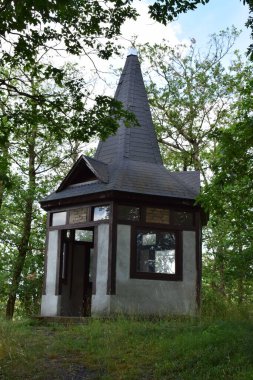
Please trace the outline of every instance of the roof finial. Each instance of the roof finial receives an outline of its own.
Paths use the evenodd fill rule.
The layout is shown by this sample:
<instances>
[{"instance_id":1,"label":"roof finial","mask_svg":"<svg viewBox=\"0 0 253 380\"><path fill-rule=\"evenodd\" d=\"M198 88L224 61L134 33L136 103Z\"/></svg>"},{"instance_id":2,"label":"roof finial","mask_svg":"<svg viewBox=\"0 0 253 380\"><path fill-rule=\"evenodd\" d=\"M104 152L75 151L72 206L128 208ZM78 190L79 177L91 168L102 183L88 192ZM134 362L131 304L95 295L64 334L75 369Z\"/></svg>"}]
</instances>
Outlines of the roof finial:
<instances>
[{"instance_id":1,"label":"roof finial","mask_svg":"<svg viewBox=\"0 0 253 380\"><path fill-rule=\"evenodd\" d=\"M136 48L132 47L128 50L128 52L127 56L133 55L137 56L138 54Z\"/></svg>"}]
</instances>

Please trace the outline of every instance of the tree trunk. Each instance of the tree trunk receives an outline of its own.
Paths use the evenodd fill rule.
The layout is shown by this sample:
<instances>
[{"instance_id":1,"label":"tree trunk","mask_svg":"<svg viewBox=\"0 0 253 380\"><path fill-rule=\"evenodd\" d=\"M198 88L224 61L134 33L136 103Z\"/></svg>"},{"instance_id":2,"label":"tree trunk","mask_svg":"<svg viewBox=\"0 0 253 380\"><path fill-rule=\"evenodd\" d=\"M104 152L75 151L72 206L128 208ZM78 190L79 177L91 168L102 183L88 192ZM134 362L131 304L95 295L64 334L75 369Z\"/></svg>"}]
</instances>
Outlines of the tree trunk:
<instances>
[{"instance_id":1,"label":"tree trunk","mask_svg":"<svg viewBox=\"0 0 253 380\"><path fill-rule=\"evenodd\" d=\"M244 284L243 277L241 274L240 277L239 276L237 285L238 299L238 304L241 305L243 303L244 299Z\"/></svg>"},{"instance_id":2,"label":"tree trunk","mask_svg":"<svg viewBox=\"0 0 253 380\"><path fill-rule=\"evenodd\" d=\"M243 303L245 298L245 293L244 280L244 276L245 276L243 268L240 267L238 270L237 288L238 299L238 303L239 305ZM243 261L243 249L241 244L239 244L238 251L239 256Z\"/></svg>"},{"instance_id":3,"label":"tree trunk","mask_svg":"<svg viewBox=\"0 0 253 380\"><path fill-rule=\"evenodd\" d=\"M3 200L4 192L5 188L5 184L3 180L0 180L0 209L1 211Z\"/></svg>"},{"instance_id":4,"label":"tree trunk","mask_svg":"<svg viewBox=\"0 0 253 380\"><path fill-rule=\"evenodd\" d=\"M6 319L12 319L14 312L16 298L21 278L22 271L25 263L25 259L29 248L29 243L31 232L32 217L33 209L33 205L35 198L36 177L35 164L35 155L36 129L34 129L29 137L28 149L29 159L28 177L29 175L28 184L27 195L26 200L24 203L24 214L22 230L22 234L20 242L18 246L18 250L16 259L13 265L13 271L9 294L6 309Z\"/></svg>"},{"instance_id":5,"label":"tree trunk","mask_svg":"<svg viewBox=\"0 0 253 380\"><path fill-rule=\"evenodd\" d=\"M226 290L225 273L224 274L225 270L224 264L223 253L222 256L219 258L218 269L220 276L220 282L218 287L219 291L220 294L224 297L226 297Z\"/></svg>"},{"instance_id":6,"label":"tree trunk","mask_svg":"<svg viewBox=\"0 0 253 380\"><path fill-rule=\"evenodd\" d=\"M12 319L13 317L16 299L16 296L18 289L21 277L22 270L24 266L26 254L25 250L22 256L19 250L14 266L12 280L10 289L6 308L6 318L8 319Z\"/></svg>"},{"instance_id":7,"label":"tree trunk","mask_svg":"<svg viewBox=\"0 0 253 380\"><path fill-rule=\"evenodd\" d=\"M6 187L6 183L8 170L9 162L9 144L7 141L1 148L2 153L1 156L0 161L1 159L1 169L0 188L0 209L1 211L4 195L4 194Z\"/></svg>"},{"instance_id":8,"label":"tree trunk","mask_svg":"<svg viewBox=\"0 0 253 380\"><path fill-rule=\"evenodd\" d=\"M214 267L213 265L214 278L216 277L215 274L217 271L219 274L219 278L217 281L213 280L211 282L212 289L216 291L218 293L223 297L226 298L226 288L225 273L224 256L222 251L218 251L214 260Z\"/></svg>"},{"instance_id":9,"label":"tree trunk","mask_svg":"<svg viewBox=\"0 0 253 380\"><path fill-rule=\"evenodd\" d=\"M197 142L195 141L193 142L192 143L193 150L192 155L192 160L194 165L194 169L198 171L200 170L200 157L199 146Z\"/></svg>"}]
</instances>

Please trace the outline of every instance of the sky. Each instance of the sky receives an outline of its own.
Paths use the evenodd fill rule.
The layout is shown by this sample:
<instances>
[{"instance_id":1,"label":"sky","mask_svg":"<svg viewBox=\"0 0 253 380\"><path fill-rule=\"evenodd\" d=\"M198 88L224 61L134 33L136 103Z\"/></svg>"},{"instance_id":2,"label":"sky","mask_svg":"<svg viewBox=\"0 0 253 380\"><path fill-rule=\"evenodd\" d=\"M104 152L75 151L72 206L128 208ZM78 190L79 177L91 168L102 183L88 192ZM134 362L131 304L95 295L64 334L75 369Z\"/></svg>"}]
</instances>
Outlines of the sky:
<instances>
[{"instance_id":1,"label":"sky","mask_svg":"<svg viewBox=\"0 0 253 380\"><path fill-rule=\"evenodd\" d=\"M195 11L190 11L185 14L180 15L178 19L165 26L150 19L148 12L148 3L154 1L148 0L144 1L134 0L133 4L140 15L136 21L127 21L122 28L122 38L119 42L124 47L123 50L125 57L114 57L107 62L102 60L95 59L96 67L102 72L102 76L106 77L106 72L110 71L110 66L116 69L123 67L127 53L134 36L137 36L136 43L143 43L147 42L154 43L158 43L165 39L172 45L176 44L189 42L192 37L197 41L196 47L204 51L211 35L234 25L238 29L243 31L235 46L243 53L245 53L250 43L250 32L245 26L249 14L248 9L240 0L212 0L206 5L199 5ZM103 89L99 86L101 93L109 95L113 95L116 88L117 78L110 77L109 81L111 84L111 92L105 84ZM90 70L92 70L92 65L90 61ZM227 57L227 63L231 58ZM86 70L88 69L86 62Z\"/></svg>"},{"instance_id":2,"label":"sky","mask_svg":"<svg viewBox=\"0 0 253 380\"><path fill-rule=\"evenodd\" d=\"M119 42L123 47L122 51L126 57L128 49L131 45L131 41L137 36L136 43L160 43L165 38L171 45L189 42L192 37L197 41L196 48L204 50L206 47L211 35L234 25L238 30L242 30L242 33L238 39L235 46L244 54L250 44L250 30L245 27L246 22L249 14L248 7L243 4L242 0L209 0L209 3L205 5L199 5L195 11L190 11L181 15L174 21L165 26L151 19L148 14L148 4L154 2L154 0L134 0L133 5L137 10L140 15L136 21L128 21L121 27L122 37ZM110 65L117 69L124 65L124 58L114 57L107 62L99 59L94 55L93 58L98 69L103 73L108 72ZM86 66L86 73L90 70L94 69L92 62L85 61L85 57L73 58L81 66ZM66 60L65 56L62 60Z\"/></svg>"},{"instance_id":3,"label":"sky","mask_svg":"<svg viewBox=\"0 0 253 380\"><path fill-rule=\"evenodd\" d=\"M115 92L119 77L107 76L106 72L111 71L110 66L116 69L123 68L127 54L127 52L130 47L133 36L137 36L137 43L143 43L147 42L154 43L158 43L165 39L169 41L171 45L189 42L192 37L197 41L196 47L205 50L211 34L218 33L218 32L234 25L238 30L242 30L242 34L237 41L235 47L240 50L242 54L246 53L247 48L250 44L250 31L245 26L249 13L247 6L244 6L242 0L210 0L208 4L204 5L199 5L195 11L190 11L185 14L180 15L177 20L165 26L150 19L148 13L148 3L154 2L150 0L143 1L134 0L133 4L140 15L137 21L127 21L122 28L122 33L123 39L120 40L125 57L114 57L107 61L95 59L96 67L102 72L101 77L105 77L107 81L106 84L99 81L95 87L95 91L105 95L113 96ZM86 61L86 73L94 68L90 61L88 65ZM79 63L82 67L82 58L79 58ZM228 56L227 62L231 59ZM110 87L107 87L108 83L110 83Z\"/></svg>"},{"instance_id":4,"label":"sky","mask_svg":"<svg viewBox=\"0 0 253 380\"><path fill-rule=\"evenodd\" d=\"M185 38L194 37L200 45L205 45L209 35L225 29L233 25L238 29L243 31L237 42L237 47L243 52L245 52L250 43L250 31L245 26L249 14L248 7L243 4L242 0L212 0L206 5L199 5L197 10L189 12L180 16L177 21L180 26L180 32L178 35L179 38Z\"/></svg>"},{"instance_id":5,"label":"sky","mask_svg":"<svg viewBox=\"0 0 253 380\"><path fill-rule=\"evenodd\" d=\"M199 5L195 11L189 11L185 14L180 15L176 21L169 23L166 27L151 20L148 15L147 10L148 1L141 1L135 0L134 4L141 15L136 22L132 21L127 22L122 30L122 34L126 39L131 39L131 35L138 35L138 41L142 43L147 42L159 42L164 38L169 40L172 44L195 38L199 46L205 46L211 34L216 33L233 25L243 30L243 33L238 41L237 45L242 51L246 51L248 45L250 40L249 36L251 32L244 26L249 14L247 6L243 5L242 1L238 0L212 0L206 5Z\"/></svg>"}]
</instances>

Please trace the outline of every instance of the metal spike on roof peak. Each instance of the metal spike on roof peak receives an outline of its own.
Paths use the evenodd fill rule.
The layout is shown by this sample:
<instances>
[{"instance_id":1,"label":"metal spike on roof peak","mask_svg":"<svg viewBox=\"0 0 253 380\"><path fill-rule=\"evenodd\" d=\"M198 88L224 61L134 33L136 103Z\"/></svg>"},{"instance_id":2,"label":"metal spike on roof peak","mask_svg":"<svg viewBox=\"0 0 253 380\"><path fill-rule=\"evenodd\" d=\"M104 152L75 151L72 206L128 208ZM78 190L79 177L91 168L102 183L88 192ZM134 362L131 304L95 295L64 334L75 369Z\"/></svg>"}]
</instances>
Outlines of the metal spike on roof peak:
<instances>
[{"instance_id":1,"label":"metal spike on roof peak","mask_svg":"<svg viewBox=\"0 0 253 380\"><path fill-rule=\"evenodd\" d=\"M127 56L133 55L138 56L138 53L136 48L132 47L130 48L129 48Z\"/></svg>"}]
</instances>

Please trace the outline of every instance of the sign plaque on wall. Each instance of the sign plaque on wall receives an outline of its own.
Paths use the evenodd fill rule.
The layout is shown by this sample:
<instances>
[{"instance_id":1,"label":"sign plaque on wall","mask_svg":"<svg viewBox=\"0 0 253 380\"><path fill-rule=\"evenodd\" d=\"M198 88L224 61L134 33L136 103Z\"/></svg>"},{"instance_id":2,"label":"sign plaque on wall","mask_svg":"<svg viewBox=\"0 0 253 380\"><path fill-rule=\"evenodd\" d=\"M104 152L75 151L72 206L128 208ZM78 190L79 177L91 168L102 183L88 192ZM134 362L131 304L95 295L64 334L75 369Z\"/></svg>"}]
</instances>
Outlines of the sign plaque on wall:
<instances>
[{"instance_id":1,"label":"sign plaque on wall","mask_svg":"<svg viewBox=\"0 0 253 380\"><path fill-rule=\"evenodd\" d=\"M147 208L146 211L146 222L150 223L154 223L169 224L169 210L167 209L151 208Z\"/></svg>"},{"instance_id":2,"label":"sign plaque on wall","mask_svg":"<svg viewBox=\"0 0 253 380\"><path fill-rule=\"evenodd\" d=\"M82 207L84 208L81 208L70 210L69 220L69 224L74 224L83 223L87 221L88 219L88 208L86 207Z\"/></svg>"}]
</instances>

